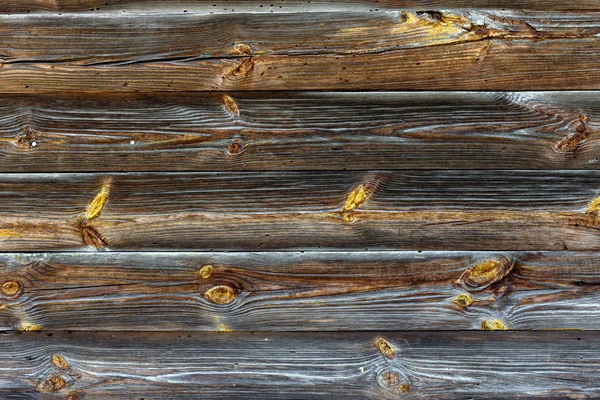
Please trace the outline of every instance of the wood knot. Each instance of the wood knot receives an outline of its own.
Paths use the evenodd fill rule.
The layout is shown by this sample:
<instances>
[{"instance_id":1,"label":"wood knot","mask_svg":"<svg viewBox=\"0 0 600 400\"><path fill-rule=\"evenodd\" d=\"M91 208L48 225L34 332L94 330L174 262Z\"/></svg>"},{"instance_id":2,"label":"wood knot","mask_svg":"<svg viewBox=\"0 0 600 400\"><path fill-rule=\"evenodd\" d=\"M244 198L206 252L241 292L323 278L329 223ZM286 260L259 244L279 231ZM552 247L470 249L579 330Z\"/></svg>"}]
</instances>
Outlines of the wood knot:
<instances>
[{"instance_id":1,"label":"wood knot","mask_svg":"<svg viewBox=\"0 0 600 400\"><path fill-rule=\"evenodd\" d=\"M60 355L53 355L51 358L51 362L53 366L59 370L64 371L69 371L70 367L66 360Z\"/></svg>"},{"instance_id":2,"label":"wood knot","mask_svg":"<svg viewBox=\"0 0 600 400\"><path fill-rule=\"evenodd\" d=\"M19 282L12 280L8 280L10 281L5 281L0 287L0 291L4 296L11 297L15 297L21 294L22 292L22 286Z\"/></svg>"},{"instance_id":3,"label":"wood knot","mask_svg":"<svg viewBox=\"0 0 600 400\"><path fill-rule=\"evenodd\" d=\"M237 44L235 47L235 52L242 55L252 55L253 52L252 47L246 44Z\"/></svg>"},{"instance_id":4,"label":"wood knot","mask_svg":"<svg viewBox=\"0 0 600 400\"><path fill-rule=\"evenodd\" d=\"M59 391L62 389L72 386L81 376L72 372L70 366L63 356L57 354L50 357L51 366L59 371L52 374L38 385L39 392L50 392ZM75 398L72 392L68 398Z\"/></svg>"},{"instance_id":5,"label":"wood knot","mask_svg":"<svg viewBox=\"0 0 600 400\"><path fill-rule=\"evenodd\" d=\"M229 145L227 151L229 155L233 155L240 154L243 150L244 146L241 140L233 140Z\"/></svg>"},{"instance_id":6,"label":"wood knot","mask_svg":"<svg viewBox=\"0 0 600 400\"><path fill-rule=\"evenodd\" d=\"M471 305L474 301L471 295L467 293L463 293L456 296L453 301L455 303L462 307L467 307Z\"/></svg>"},{"instance_id":7,"label":"wood knot","mask_svg":"<svg viewBox=\"0 0 600 400\"><path fill-rule=\"evenodd\" d=\"M240 80L244 78L254 69L255 65L253 57L249 57L243 61L233 68L226 72L224 76L223 75L223 80L227 80L234 81Z\"/></svg>"},{"instance_id":8,"label":"wood knot","mask_svg":"<svg viewBox=\"0 0 600 400\"><path fill-rule=\"evenodd\" d=\"M380 353L385 357L389 359L394 359L396 355L396 349L389 343L384 339L382 338L378 338L375 343L376 346Z\"/></svg>"},{"instance_id":9,"label":"wood knot","mask_svg":"<svg viewBox=\"0 0 600 400\"><path fill-rule=\"evenodd\" d=\"M588 119L586 115L580 113L573 133L562 139L554 146L554 150L558 152L569 153L575 152L588 137L592 134L592 130L588 127Z\"/></svg>"},{"instance_id":10,"label":"wood knot","mask_svg":"<svg viewBox=\"0 0 600 400\"><path fill-rule=\"evenodd\" d=\"M589 213L599 214L600 212L600 197L596 197L588 206L587 211Z\"/></svg>"},{"instance_id":11,"label":"wood knot","mask_svg":"<svg viewBox=\"0 0 600 400\"><path fill-rule=\"evenodd\" d=\"M364 204L372 195L376 187L377 183L371 185L361 184L350 192L347 196L343 206L339 211L327 215L329 215L337 218L341 218L344 222L350 223L356 221L358 214L356 210Z\"/></svg>"},{"instance_id":12,"label":"wood knot","mask_svg":"<svg viewBox=\"0 0 600 400\"><path fill-rule=\"evenodd\" d=\"M23 134L17 137L15 141L15 146L21 149L29 150L33 147L36 147L37 143L34 137L34 130L29 127L25 127Z\"/></svg>"},{"instance_id":13,"label":"wood knot","mask_svg":"<svg viewBox=\"0 0 600 400\"><path fill-rule=\"evenodd\" d=\"M107 243L104 237L100 234L96 228L92 226L92 222L100 216L109 199L110 191L110 181L106 180L103 184L101 189L87 207L86 211L78 217L79 223L79 227L82 237L84 243L89 246L95 247L98 251L102 251L106 247Z\"/></svg>"},{"instance_id":14,"label":"wood knot","mask_svg":"<svg viewBox=\"0 0 600 400\"><path fill-rule=\"evenodd\" d=\"M227 285L219 285L213 287L209 289L205 292L204 297L208 300L214 303L223 305L232 303L236 298L237 295L235 290L231 287Z\"/></svg>"},{"instance_id":15,"label":"wood knot","mask_svg":"<svg viewBox=\"0 0 600 400\"><path fill-rule=\"evenodd\" d=\"M498 319L494 319L492 320L483 320L481 323L481 330L488 331L504 330L508 330L507 326L506 326L502 320Z\"/></svg>"},{"instance_id":16,"label":"wood knot","mask_svg":"<svg viewBox=\"0 0 600 400\"><path fill-rule=\"evenodd\" d=\"M91 221L99 216L108 201L110 190L109 184L106 181L102 186L101 190L97 194L92 201L88 206L85 213L83 214L83 218L88 221Z\"/></svg>"},{"instance_id":17,"label":"wood knot","mask_svg":"<svg viewBox=\"0 0 600 400\"><path fill-rule=\"evenodd\" d=\"M503 280L512 270L515 263L510 259L506 257L500 257L496 259L488 259L480 261L465 271L457 282L468 290L482 290L490 286Z\"/></svg>"},{"instance_id":18,"label":"wood knot","mask_svg":"<svg viewBox=\"0 0 600 400\"><path fill-rule=\"evenodd\" d=\"M81 224L80 227L82 238L85 244L89 246L94 247L99 251L104 250L107 245L107 241L93 226Z\"/></svg>"},{"instance_id":19,"label":"wood knot","mask_svg":"<svg viewBox=\"0 0 600 400\"><path fill-rule=\"evenodd\" d=\"M393 369L385 369L387 370L380 371L377 375L377 381L380 386L388 390L390 390L400 394L407 393L410 389L410 384L407 378L400 371Z\"/></svg>"},{"instance_id":20,"label":"wood knot","mask_svg":"<svg viewBox=\"0 0 600 400\"><path fill-rule=\"evenodd\" d=\"M67 377L62 374L55 374L40 383L38 387L39 391L44 392L51 392L58 391L69 386L69 382Z\"/></svg>"},{"instance_id":21,"label":"wood knot","mask_svg":"<svg viewBox=\"0 0 600 400\"><path fill-rule=\"evenodd\" d=\"M198 275L203 279L208 279L212 276L213 272L213 267L210 265L205 265L198 271Z\"/></svg>"},{"instance_id":22,"label":"wood knot","mask_svg":"<svg viewBox=\"0 0 600 400\"><path fill-rule=\"evenodd\" d=\"M222 104L224 109L227 113L228 114L233 117L238 117L240 116L240 112L238 107L234 100L230 96L226 95L224 95L222 99Z\"/></svg>"}]
</instances>

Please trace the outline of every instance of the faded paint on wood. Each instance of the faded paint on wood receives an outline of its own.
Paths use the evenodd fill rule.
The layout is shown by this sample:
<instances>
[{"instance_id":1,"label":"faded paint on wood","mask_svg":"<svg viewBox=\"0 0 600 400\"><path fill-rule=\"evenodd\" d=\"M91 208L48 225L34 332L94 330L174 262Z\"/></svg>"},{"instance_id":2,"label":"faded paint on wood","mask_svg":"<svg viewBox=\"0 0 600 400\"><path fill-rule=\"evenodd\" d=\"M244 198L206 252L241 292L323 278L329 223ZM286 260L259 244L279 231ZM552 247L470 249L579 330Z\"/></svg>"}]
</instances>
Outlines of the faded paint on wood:
<instances>
[{"instance_id":1,"label":"faded paint on wood","mask_svg":"<svg viewBox=\"0 0 600 400\"><path fill-rule=\"evenodd\" d=\"M389 93L308 93L296 92L250 93L237 92L229 94L162 94L148 95L122 94L59 94L30 96L0 95L0 171L7 172L197 171L284 170L457 169L599 169L600 102L595 92L470 93L461 92Z\"/></svg>"}]
</instances>

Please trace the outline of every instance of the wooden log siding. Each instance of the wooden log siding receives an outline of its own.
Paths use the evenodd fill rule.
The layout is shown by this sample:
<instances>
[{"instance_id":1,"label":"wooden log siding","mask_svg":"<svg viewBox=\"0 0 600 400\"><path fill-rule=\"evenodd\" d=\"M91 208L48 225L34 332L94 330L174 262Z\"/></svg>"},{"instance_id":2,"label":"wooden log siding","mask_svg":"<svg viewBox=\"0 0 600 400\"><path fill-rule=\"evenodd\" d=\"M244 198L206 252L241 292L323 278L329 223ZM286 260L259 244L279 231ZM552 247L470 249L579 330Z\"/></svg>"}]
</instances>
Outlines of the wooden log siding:
<instances>
[{"instance_id":1,"label":"wooden log siding","mask_svg":"<svg viewBox=\"0 0 600 400\"><path fill-rule=\"evenodd\" d=\"M440 9L445 10L454 8L463 9L533 10L542 11L570 11L577 10L600 11L600 6L596 0L573 0L567 2L563 0L375 0L311 0L311 2L296 0L278 0L271 2L265 2L254 0L172 0L168 2L160 0L8 0L0 3L0 14L22 13L75 12L91 15L102 13L137 12L160 14L167 12L183 14L191 12L221 14L248 13L252 12L273 13L338 11L373 12L384 10L396 10L404 8L426 11Z\"/></svg>"},{"instance_id":2,"label":"wooden log siding","mask_svg":"<svg viewBox=\"0 0 600 400\"><path fill-rule=\"evenodd\" d=\"M59 332L5 335L0 342L0 350L4 356L0 369L1 396L8 399L87 398L110 399L122 397L152 399L249 399L319 399L334 396L355 399L460 399L471 398L484 399L511 398L543 399L552 398L587 398L597 393L597 372L600 366L596 352L600 342L597 334L590 332L486 332L472 332L296 333L230 333L224 334L184 332L127 333L111 332L94 334Z\"/></svg>"},{"instance_id":3,"label":"wooden log siding","mask_svg":"<svg viewBox=\"0 0 600 400\"><path fill-rule=\"evenodd\" d=\"M600 344L600 162L600 0L278 0L273 2L184 0L9 0L0 3L0 399L323 399L579 399L600 397L598 348Z\"/></svg>"},{"instance_id":4,"label":"wooden log siding","mask_svg":"<svg viewBox=\"0 0 600 400\"><path fill-rule=\"evenodd\" d=\"M0 177L0 241L3 251L120 250L279 250L354 249L469 250L600 250L598 226L600 171L376 171L366 172L344 171L313 171L307 172L68 174L5 174Z\"/></svg>"},{"instance_id":5,"label":"wooden log siding","mask_svg":"<svg viewBox=\"0 0 600 400\"><path fill-rule=\"evenodd\" d=\"M5 93L73 91L77 92L259 90L465 90L587 90L600 88L600 11L540 11L451 9L446 11L393 10L367 12L331 11L298 13L247 12L240 14L212 14L206 11L169 14L122 13L20 14L1 16L0 35L3 44L2 65L0 69L0 91Z\"/></svg>"},{"instance_id":6,"label":"wooden log siding","mask_svg":"<svg viewBox=\"0 0 600 400\"><path fill-rule=\"evenodd\" d=\"M101 94L97 95L63 94L28 96L0 95L0 172L186 171L295 170L450 169L599 169L600 100L595 92L468 93L464 92L378 93L306 93L302 92L250 93L237 92L228 94Z\"/></svg>"},{"instance_id":7,"label":"wooden log siding","mask_svg":"<svg viewBox=\"0 0 600 400\"><path fill-rule=\"evenodd\" d=\"M600 255L596 253L546 252L509 253L505 252L309 252L305 253L289 252L255 253L233 252L227 253L116 253L0 254L0 284L15 290L0 290L0 330L22 329L108 331L159 330L248 331L475 330L484 329L491 324L513 330L532 329L565 329L594 330L600 328L598 313L600 274Z\"/></svg>"}]
</instances>

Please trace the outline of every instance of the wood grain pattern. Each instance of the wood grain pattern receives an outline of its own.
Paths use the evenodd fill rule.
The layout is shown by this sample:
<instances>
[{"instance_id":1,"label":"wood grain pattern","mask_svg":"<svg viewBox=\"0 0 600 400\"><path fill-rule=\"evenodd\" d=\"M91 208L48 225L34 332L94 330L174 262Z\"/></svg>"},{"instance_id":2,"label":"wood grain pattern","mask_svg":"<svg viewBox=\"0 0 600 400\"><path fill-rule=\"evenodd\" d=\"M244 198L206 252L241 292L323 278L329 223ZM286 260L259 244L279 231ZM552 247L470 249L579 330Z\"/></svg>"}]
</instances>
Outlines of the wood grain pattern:
<instances>
[{"instance_id":1,"label":"wood grain pattern","mask_svg":"<svg viewBox=\"0 0 600 400\"><path fill-rule=\"evenodd\" d=\"M0 172L193 171L395 169L599 169L600 103L596 92L467 93L463 92L387 93L368 93L237 92L232 94L187 93L146 95L128 94L77 95L61 94L29 96L0 95Z\"/></svg>"},{"instance_id":2,"label":"wood grain pattern","mask_svg":"<svg viewBox=\"0 0 600 400\"><path fill-rule=\"evenodd\" d=\"M270 2L254 0L171 0L167 2L162 0L7 0L0 4L0 13L61 12L83 12L92 14L106 12L138 12L163 14L167 12L185 13L190 12L212 12L216 14L259 12L267 12L348 11L370 12L388 9L407 8L425 11L434 9L469 8L479 9L538 10L562 10L566 11L579 10L600 10L600 6L596 0L573 0L569 1L559 0L334 0L313 0L309 1L293 0L281 0Z\"/></svg>"},{"instance_id":3,"label":"wood grain pattern","mask_svg":"<svg viewBox=\"0 0 600 400\"><path fill-rule=\"evenodd\" d=\"M600 190L600 173L596 171L424 171L312 172L207 173L51 174L5 174L0 177L0 249L5 252L83 249L144 250L187 249L192 250L359 249L458 250L600 250L597 197Z\"/></svg>"},{"instance_id":4,"label":"wood grain pattern","mask_svg":"<svg viewBox=\"0 0 600 400\"><path fill-rule=\"evenodd\" d=\"M56 332L51 336L33 333L5 335L0 343L0 349L5 357L0 369L0 393L6 399L63 399L70 395L76 398L212 399L217 398L240 399L318 399L335 396L351 399L455 399L476 398L480 399L509 398L545 399L550 398L594 398L600 394L597 382L599 335L589 332L548 332L526 333L491 332L363 333L324 333L302 334L285 333L237 334L180 332L176 333L78 333ZM379 339L392 346L393 353L381 353L376 345Z\"/></svg>"},{"instance_id":5,"label":"wood grain pattern","mask_svg":"<svg viewBox=\"0 0 600 400\"><path fill-rule=\"evenodd\" d=\"M496 11L463 10L435 11L396 10L365 12L304 12L300 20L297 13L272 13L264 12L226 15L203 12L158 15L139 13L111 13L95 15L70 14L60 15L30 14L3 15L0 33L4 46L0 71L0 92L113 91L142 91L287 90L529 90L600 89L599 69L600 13L589 11L570 12Z\"/></svg>"},{"instance_id":6,"label":"wood grain pattern","mask_svg":"<svg viewBox=\"0 0 600 400\"><path fill-rule=\"evenodd\" d=\"M499 321L508 329L565 329L594 330L600 328L598 313L600 274L600 254L594 253L395 252L293 252L241 253L117 253L0 254L0 284L12 282L17 285L13 292L0 291L0 330L20 330L31 326L44 330L172 331L187 330L210 331L245 331L428 330L478 330L494 321ZM215 303L214 288L229 287L233 298Z\"/></svg>"}]
</instances>

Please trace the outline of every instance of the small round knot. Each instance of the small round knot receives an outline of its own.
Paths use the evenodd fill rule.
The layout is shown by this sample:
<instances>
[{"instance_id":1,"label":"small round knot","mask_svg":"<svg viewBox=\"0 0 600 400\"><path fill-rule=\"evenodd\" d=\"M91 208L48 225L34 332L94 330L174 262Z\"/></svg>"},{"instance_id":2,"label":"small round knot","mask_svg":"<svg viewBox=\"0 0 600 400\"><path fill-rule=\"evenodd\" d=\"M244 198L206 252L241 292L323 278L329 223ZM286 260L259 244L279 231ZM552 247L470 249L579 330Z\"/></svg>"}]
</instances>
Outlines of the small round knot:
<instances>
[{"instance_id":1,"label":"small round knot","mask_svg":"<svg viewBox=\"0 0 600 400\"><path fill-rule=\"evenodd\" d=\"M213 267L210 265L204 265L199 271L198 273L201 278L204 279L208 279L212 276L213 272Z\"/></svg>"},{"instance_id":2,"label":"small round knot","mask_svg":"<svg viewBox=\"0 0 600 400\"><path fill-rule=\"evenodd\" d=\"M236 291L232 287L225 285L220 285L212 287L205 292L204 297L208 300L214 303L223 305L231 303L236 299Z\"/></svg>"},{"instance_id":3,"label":"small round knot","mask_svg":"<svg viewBox=\"0 0 600 400\"><path fill-rule=\"evenodd\" d=\"M16 296L20 293L22 289L22 285L18 282L13 280L8 280L10 281L5 281L0 287L0 291L1 291L3 295L10 297Z\"/></svg>"},{"instance_id":4,"label":"small round knot","mask_svg":"<svg viewBox=\"0 0 600 400\"><path fill-rule=\"evenodd\" d=\"M391 359L395 358L396 354L396 349L389 343L384 339L382 338L378 338L375 344L380 353L385 357L389 359Z\"/></svg>"},{"instance_id":5,"label":"small round knot","mask_svg":"<svg viewBox=\"0 0 600 400\"><path fill-rule=\"evenodd\" d=\"M243 149L243 145L240 140L236 140L229 144L227 151L231 155L235 155L241 153Z\"/></svg>"},{"instance_id":6,"label":"small round knot","mask_svg":"<svg viewBox=\"0 0 600 400\"><path fill-rule=\"evenodd\" d=\"M66 377L61 374L56 374L51 376L39 384L38 389L42 392L51 392L58 391L68 386L68 382Z\"/></svg>"},{"instance_id":7,"label":"small round knot","mask_svg":"<svg viewBox=\"0 0 600 400\"><path fill-rule=\"evenodd\" d=\"M377 382L380 386L384 388L401 394L410 391L410 384L405 376L400 371L392 369L385 369L387 370L380 371L377 376Z\"/></svg>"}]
</instances>

